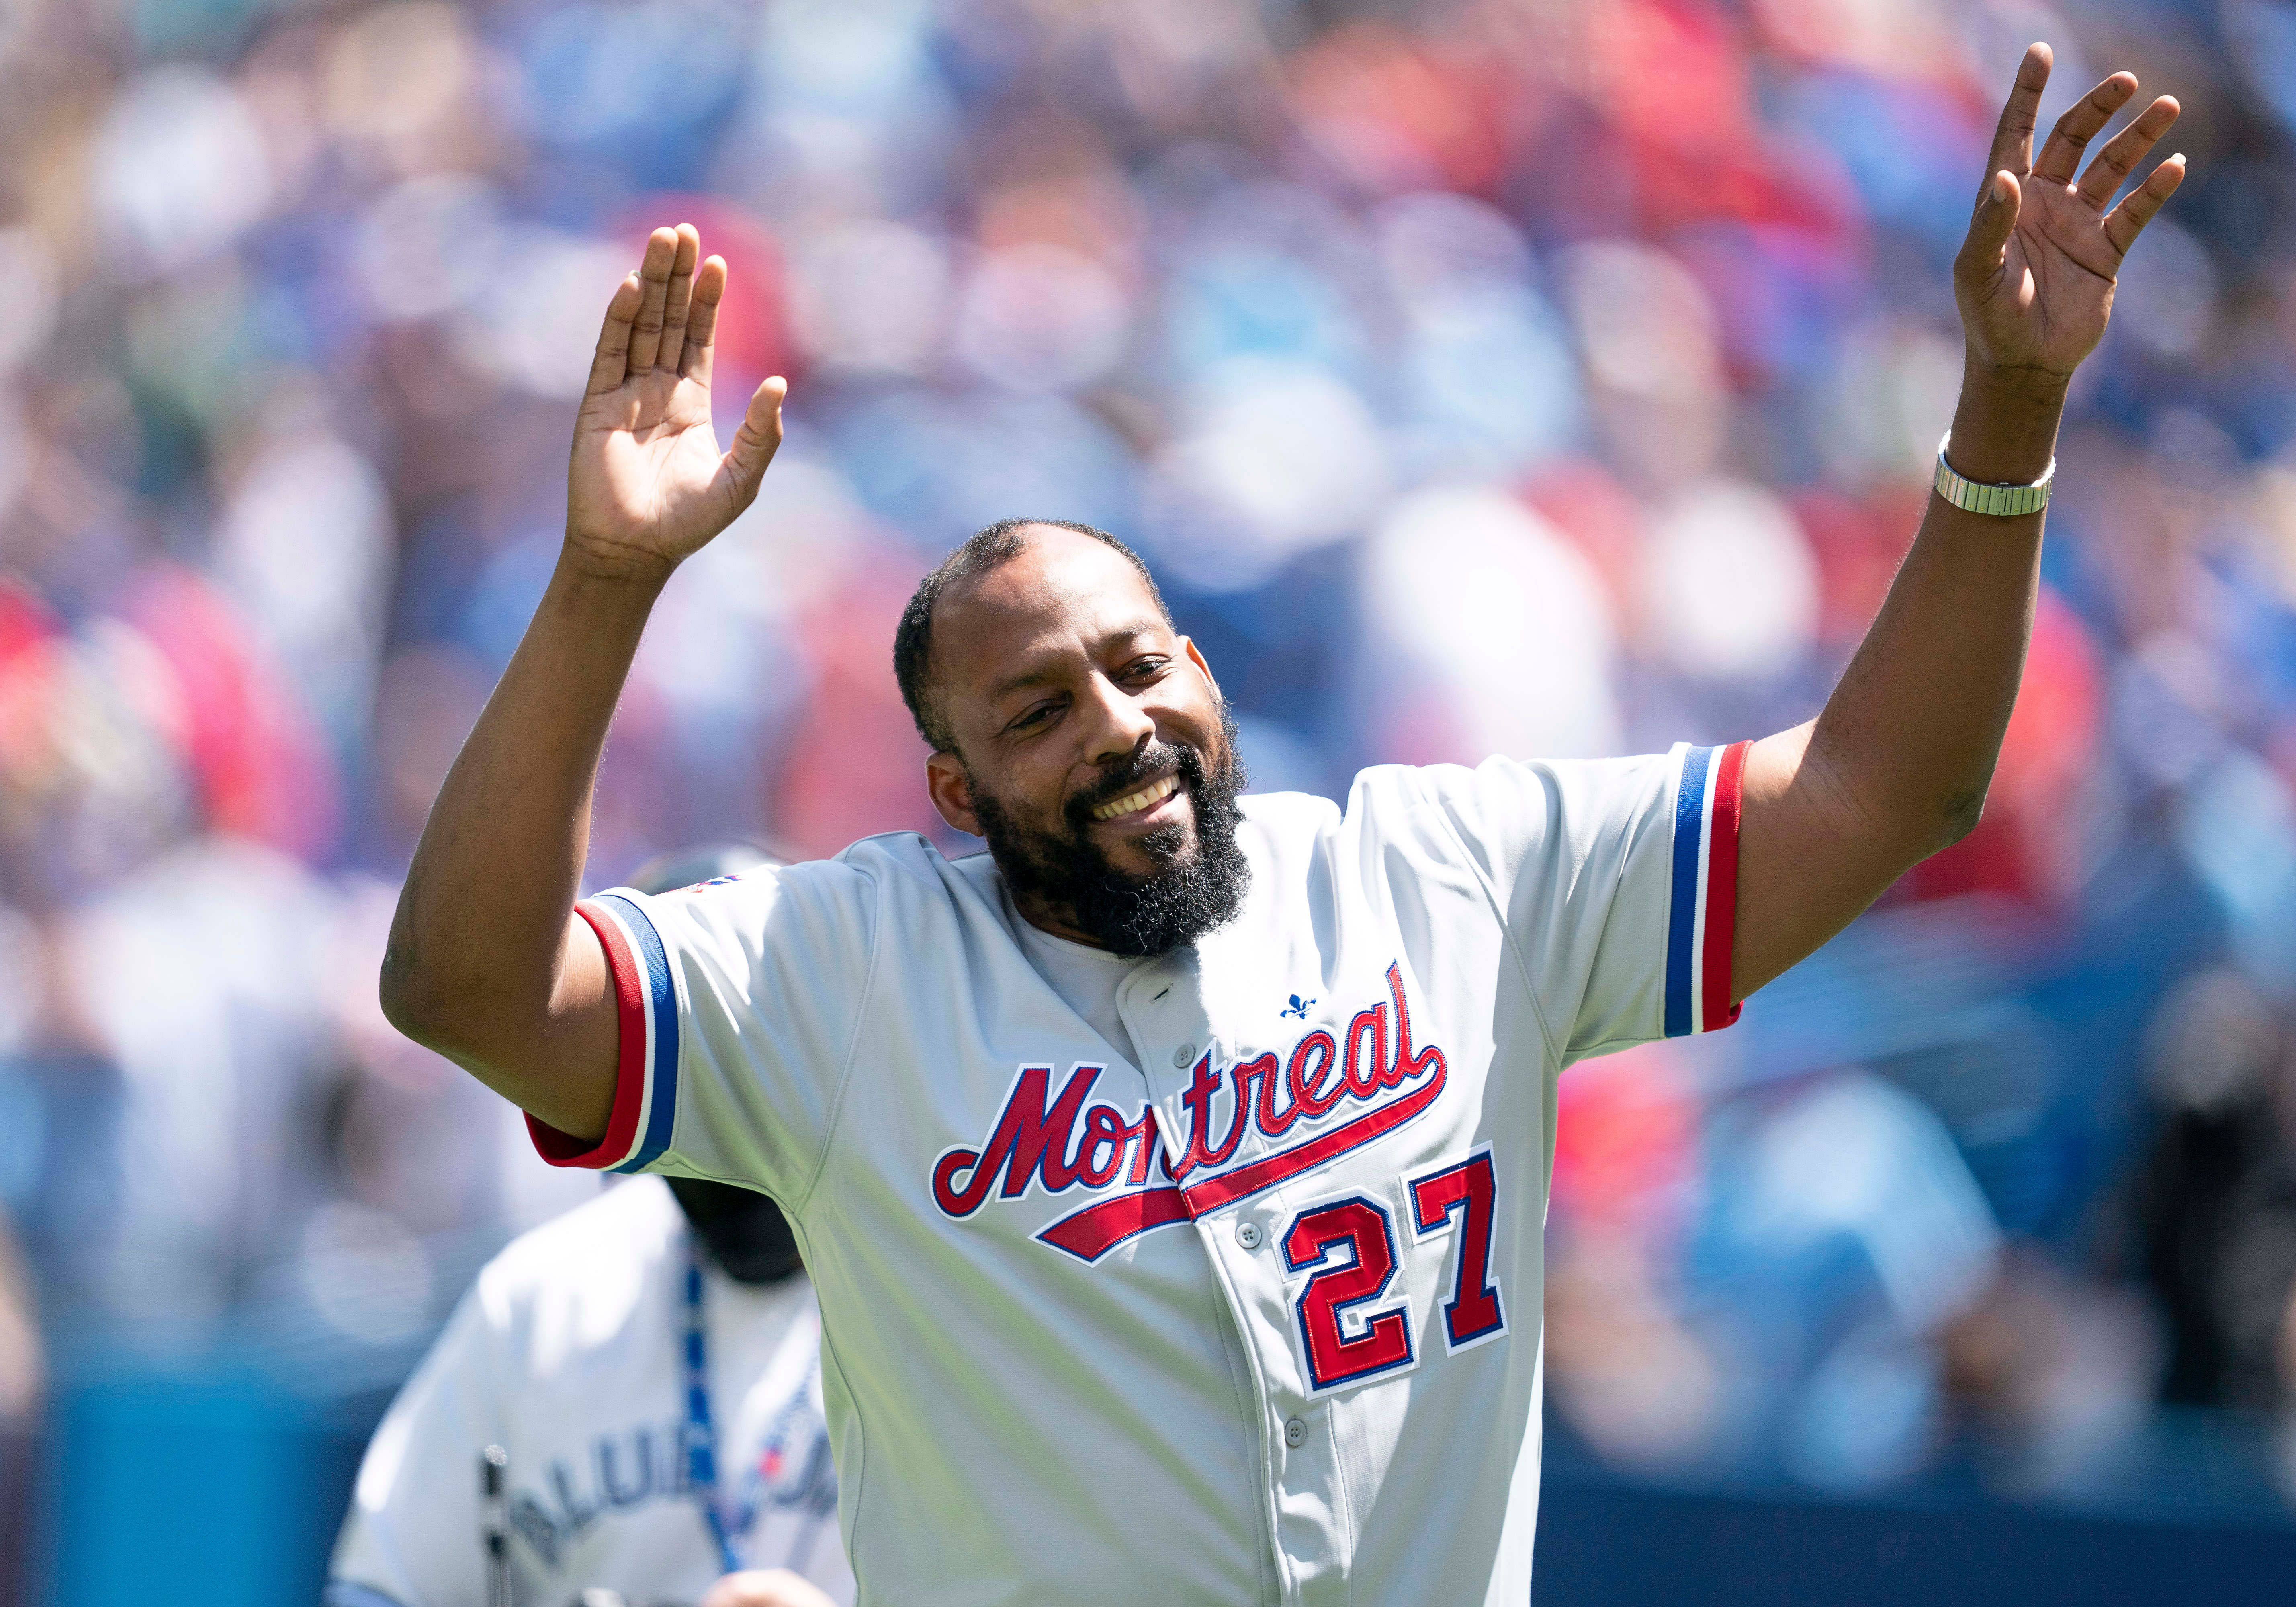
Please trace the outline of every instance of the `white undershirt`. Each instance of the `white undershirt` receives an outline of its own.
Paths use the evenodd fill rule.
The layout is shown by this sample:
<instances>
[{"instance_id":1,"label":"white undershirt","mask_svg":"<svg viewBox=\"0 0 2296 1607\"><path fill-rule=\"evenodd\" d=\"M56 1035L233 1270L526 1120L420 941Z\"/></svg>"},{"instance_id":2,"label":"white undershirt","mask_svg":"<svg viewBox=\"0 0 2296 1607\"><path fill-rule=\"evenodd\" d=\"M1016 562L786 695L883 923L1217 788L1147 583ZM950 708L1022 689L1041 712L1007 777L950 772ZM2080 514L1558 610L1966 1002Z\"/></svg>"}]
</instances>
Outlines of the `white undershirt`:
<instances>
[{"instance_id":1,"label":"white undershirt","mask_svg":"<svg viewBox=\"0 0 2296 1607\"><path fill-rule=\"evenodd\" d=\"M1034 968L1072 1010L1137 1068L1141 1062L1130 1036L1119 1013L1116 1000L1119 987L1136 966L1149 962L1128 958L1048 934L1029 922L1013 907L1008 892L1005 900L1023 949Z\"/></svg>"}]
</instances>

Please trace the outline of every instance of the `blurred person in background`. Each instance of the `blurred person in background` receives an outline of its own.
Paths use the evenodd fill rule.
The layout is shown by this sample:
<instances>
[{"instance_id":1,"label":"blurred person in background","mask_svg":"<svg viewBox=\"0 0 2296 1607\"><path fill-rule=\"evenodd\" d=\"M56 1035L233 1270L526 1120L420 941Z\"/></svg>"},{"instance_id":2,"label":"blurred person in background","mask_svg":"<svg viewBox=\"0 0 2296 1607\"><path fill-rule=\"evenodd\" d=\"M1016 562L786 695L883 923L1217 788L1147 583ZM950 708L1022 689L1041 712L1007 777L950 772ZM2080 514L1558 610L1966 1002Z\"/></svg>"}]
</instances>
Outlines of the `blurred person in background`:
<instances>
[{"instance_id":1,"label":"blurred person in background","mask_svg":"<svg viewBox=\"0 0 2296 1607\"><path fill-rule=\"evenodd\" d=\"M2296 1059L2286 1026L2287 1012L2234 968L2209 968L2184 980L2161 1001L2146 1034L2152 1129L2122 1201L2130 1243L2125 1259L2153 1298L2165 1329L2166 1351L2158 1397L2166 1405L2232 1406L2266 1413L2296 1406L2296 1373L2290 1373L2292 1296L2296 1296Z\"/></svg>"},{"instance_id":2,"label":"blurred person in background","mask_svg":"<svg viewBox=\"0 0 2296 1607\"><path fill-rule=\"evenodd\" d=\"M1897 1078L1857 1067L1775 1065L1759 1053L1692 1068L1685 1045L1668 1043L1574 1070L1559 1095L1547 1300L1549 1393L1561 1430L1611 1466L1669 1477L1782 1480L1841 1496L1974 1471L1989 1484L2030 1494L2073 1488L2141 1421L2157 1359L2144 1311L2126 1292L2061 1269L2043 1245L2006 1234L1946 1123Z\"/></svg>"},{"instance_id":3,"label":"blurred person in background","mask_svg":"<svg viewBox=\"0 0 2296 1607\"><path fill-rule=\"evenodd\" d=\"M560 1163L734 1172L799 1201L843 1358L838 1431L893 1447L877 1499L851 1513L855 1556L895 1595L966 1582L1004 1595L1069 1579L1186 1593L1149 1563L1173 1521L1198 1521L1192 1567L1238 1591L1278 1573L1416 1600L1433 1535L1453 1537L1450 1589L1503 1601L1528 1585L1537 1461L1537 1221L1554 1076L1578 1056L1730 1023L1741 1000L1836 933L1908 868L1974 825L2008 718L2030 625L2057 428L2071 374L2103 335L2121 259L2185 171L2173 156L2112 202L2179 109L2161 96L2082 160L2138 87L2125 72L2102 81L2034 145L2051 53L2031 46L2005 105L1954 278L1967 340L1963 395L1913 551L1819 718L1758 742L1603 767L1492 761L1479 771L1366 772L1346 814L1278 794L1239 810L1235 738L1203 654L1175 628L1144 563L1092 527L1011 520L984 529L927 578L895 638L898 678L931 753L926 787L947 824L988 839L988 866L893 835L712 898L576 899L600 751L652 606L676 568L748 507L782 438L783 382L761 383L722 452L709 414L714 325L728 274L687 225L658 231L608 307L576 431L565 539L549 590L435 805L410 872L381 979L391 1019L534 1113L537 1147ZM1258 1220L1206 1218L1399 1127L1382 1169L1435 1165L1433 1144L1497 1126L1502 1140L1443 1168L1515 1202L1502 1267L1474 1205L1464 1205L1444 1364L1354 1396L1357 1411L1398 1414L1375 1435L1306 1398L1415 1364L1409 1308L1435 1297L1429 1256L1399 1264L1426 1285L1349 1336L1319 1281L1343 1271L1358 1307L1398 1272L1386 1208L1367 1195L1300 1215L1275 1236L1295 1274L1352 1247L1302 1295L1300 1361ZM1272 1002L1288 963L1326 995L1344 982L1334 927L1353 925L1389 963L1398 1051L1389 1075L1385 1004L1338 1026L1332 1000L1292 995L1289 1011L1346 1035L1312 1078L1293 1050L1291 1125L1339 1062L1357 1099L1439 1070L1408 1098L1183 1189L1148 1190L1153 1134L1173 1176L1226 1163L1245 1130L1247 1061L1236 1059L1229 1140L1210 1152L1217 1073L1201 1034L1263 1036L1221 988L1249 974ZM1126 1052L1146 1021L1210 1022L1169 1054L1182 1073L1136 1119L1095 1105L1076 1162L1059 1136L1103 1064L1080 1065L1055 1118L1039 1066L1004 1073L1019 1043ZM1040 1201L959 1233L1006 1163L1004 1200L1022 1201L1039 1161L1052 1194L1132 1152L1135 1189L1030 1233ZM1203 1350L1223 1293L1267 1397L1236 1421L1237 1381ZM1389 1476L1439 1443L1505 1476L1425 1482ZM1168 1015L1118 1013L1119 989L1167 978ZM1076 1408L1032 1432L1007 1426L1066 1388ZM1509 1338L1493 1288L1508 1283L1523 1332L1468 1361L1455 1353ZM1137 1240L1096 1282L1048 1254L1065 1248L1086 1266ZM1470 914L1447 922L1421 901L1456 884ZM1295 1502L1343 1521L1245 1522ZM1324 1171L1316 1186L1372 1185L1359 1163ZM1349 867L1267 890L1293 864ZM1422 1238L1446 1226L1416 1189L1410 1185ZM1360 1078L1356 1045L1375 1027L1374 1071ZM1406 1019L1405 965L1427 990ZM1070 1006L1048 1014L1031 971ZM1265 1080L1256 1124L1276 1136ZM1142 1237L1185 1220L1200 1235ZM1221 1441L1232 1465L1196 1466Z\"/></svg>"},{"instance_id":4,"label":"blurred person in background","mask_svg":"<svg viewBox=\"0 0 2296 1607\"><path fill-rule=\"evenodd\" d=\"M2128 1451L2140 1441L2159 1371L2161 1350L2152 1314L2126 1288L2063 1267L2040 1246L2027 1241L2006 1245L1995 1276L1938 1334L1937 1375L1946 1405L1936 1455L1972 1470L1995 1489L2019 1496L2063 1495L2097 1487L2100 1473L2129 1462Z\"/></svg>"},{"instance_id":5,"label":"blurred person in background","mask_svg":"<svg viewBox=\"0 0 2296 1607\"><path fill-rule=\"evenodd\" d=\"M1677 1083L1662 1063L1581 1070L1559 1103L1557 1215L1551 1251L1548 1363L1554 1399L1564 1419L1612 1464L1651 1470L1710 1469L1782 1473L1809 1487L1847 1491L1895 1483L1934 1459L1951 1427L1941 1339L1993 1282L2001 1238L1986 1201L1942 1125L1919 1101L1860 1067L1772 1080L1714 1096L1696 1115L1672 1114L1639 1083ZM1632 1144L1639 1187L1625 1198L1601 1176L1602 1149ZM1595 1136L1573 1135L1581 1117Z\"/></svg>"},{"instance_id":6,"label":"blurred person in background","mask_svg":"<svg viewBox=\"0 0 2296 1607\"><path fill-rule=\"evenodd\" d=\"M488 1597L478 1458L490 1444L506 1449L510 1566L518 1603L558 1607L587 1589L611 1590L635 1607L830 1607L854 1598L835 1521L836 1476L821 1407L818 1315L789 1224L772 1201L754 1191L697 1179L639 1177L521 1237L488 1265L376 1431L332 1559L327 1607L482 1607ZM641 869L633 881L660 892L775 862L761 849L732 844L669 855Z\"/></svg>"}]
</instances>

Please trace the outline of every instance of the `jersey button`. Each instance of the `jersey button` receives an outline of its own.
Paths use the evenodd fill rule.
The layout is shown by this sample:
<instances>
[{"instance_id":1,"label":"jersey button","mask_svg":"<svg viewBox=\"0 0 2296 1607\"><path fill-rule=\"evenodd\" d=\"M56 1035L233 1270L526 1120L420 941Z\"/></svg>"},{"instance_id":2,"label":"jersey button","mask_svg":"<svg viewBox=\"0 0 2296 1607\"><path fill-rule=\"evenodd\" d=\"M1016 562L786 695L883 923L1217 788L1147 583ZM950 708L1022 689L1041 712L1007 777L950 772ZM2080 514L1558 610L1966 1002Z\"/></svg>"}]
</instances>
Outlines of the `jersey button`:
<instances>
[{"instance_id":1,"label":"jersey button","mask_svg":"<svg viewBox=\"0 0 2296 1607\"><path fill-rule=\"evenodd\" d=\"M1235 1232L1235 1238L1240 1246L1247 1250L1257 1250L1262 1241L1262 1231L1257 1224L1249 1220L1238 1222Z\"/></svg>"},{"instance_id":2,"label":"jersey button","mask_svg":"<svg viewBox=\"0 0 2296 1607\"><path fill-rule=\"evenodd\" d=\"M1195 1046L1191 1043L1184 1043L1175 1050L1172 1058L1172 1064L1177 1069L1186 1069L1195 1058Z\"/></svg>"},{"instance_id":3,"label":"jersey button","mask_svg":"<svg viewBox=\"0 0 2296 1607\"><path fill-rule=\"evenodd\" d=\"M1308 1429L1304 1420L1295 1417L1287 1421L1284 1426L1284 1438L1287 1447L1296 1449L1303 1446L1308 1439Z\"/></svg>"}]
</instances>

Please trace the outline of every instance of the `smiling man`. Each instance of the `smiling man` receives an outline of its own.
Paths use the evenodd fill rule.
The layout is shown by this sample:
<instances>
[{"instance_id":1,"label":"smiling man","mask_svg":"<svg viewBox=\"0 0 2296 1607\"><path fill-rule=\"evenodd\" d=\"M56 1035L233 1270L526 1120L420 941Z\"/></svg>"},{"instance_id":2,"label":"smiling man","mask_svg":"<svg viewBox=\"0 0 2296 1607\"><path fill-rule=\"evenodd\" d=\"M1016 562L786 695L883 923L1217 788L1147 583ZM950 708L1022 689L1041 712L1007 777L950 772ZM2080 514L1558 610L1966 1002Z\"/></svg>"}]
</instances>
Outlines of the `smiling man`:
<instances>
[{"instance_id":1,"label":"smiling man","mask_svg":"<svg viewBox=\"0 0 2296 1607\"><path fill-rule=\"evenodd\" d=\"M1964 387L1918 537L1867 639L1816 720L1753 742L1626 760L1366 770L1342 807L1295 794L1248 797L1214 669L1171 619L1144 565L1111 535L1057 521L1008 521L975 535L923 582L898 628L895 672L931 752L924 782L939 813L991 850L952 862L914 834L866 839L833 859L722 880L660 898L619 890L578 903L595 765L651 604L676 567L750 502L780 437L781 381L767 381L722 455L709 423L712 333L726 275L688 228L659 231L610 306L575 435L563 555L522 644L444 785L407 878L382 976L390 1018L523 1106L552 1160L742 1184L781 1202L815 1277L845 1535L863 1603L1522 1603L1538 1503L1544 1197L1560 1072L1583 1056L1712 1027L1977 817L2018 684L2065 383L2103 332L2120 258L2185 171L2173 157L2112 203L2177 108L2156 99L2080 170L2080 153L2137 88L2116 73L2031 146L2049 53L2037 45L2018 70L1955 275L1968 348Z\"/></svg>"},{"instance_id":2,"label":"smiling man","mask_svg":"<svg viewBox=\"0 0 2296 1607\"><path fill-rule=\"evenodd\" d=\"M1132 959L1167 954L1226 922L1238 912L1250 873L1236 835L1242 774L1233 726L1200 652L1177 631L1146 566L1117 539L1087 525L1012 519L980 530L921 584L897 631L893 662L902 694L928 744L927 790L949 824L987 840L1013 903L1030 927ZM1071 713L1079 693L1107 723L1080 749ZM1047 741L1067 719L1069 741ZM1103 698L1099 683L1126 695Z\"/></svg>"}]
</instances>

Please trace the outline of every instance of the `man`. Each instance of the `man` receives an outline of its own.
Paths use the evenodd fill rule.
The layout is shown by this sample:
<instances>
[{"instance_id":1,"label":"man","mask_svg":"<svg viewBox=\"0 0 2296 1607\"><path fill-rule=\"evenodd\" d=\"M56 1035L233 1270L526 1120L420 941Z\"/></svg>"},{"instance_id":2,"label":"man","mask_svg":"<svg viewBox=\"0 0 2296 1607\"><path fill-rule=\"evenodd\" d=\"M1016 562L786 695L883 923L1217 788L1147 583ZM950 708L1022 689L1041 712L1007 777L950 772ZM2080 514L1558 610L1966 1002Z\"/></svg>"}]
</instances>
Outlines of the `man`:
<instances>
[{"instance_id":1,"label":"man","mask_svg":"<svg viewBox=\"0 0 2296 1607\"><path fill-rule=\"evenodd\" d=\"M376 1431L332 1562L326 1607L485 1607L489 1565L482 1543L480 1456L488 1445L507 1450L508 1560L521 1607L570 1607L585 1591L610 1592L636 1607L827 1607L853 1599L853 1586L834 1528L835 1476L820 1404L817 1311L787 1221L770 1200L752 1190L690 1178L631 1180L515 1241L488 1265ZM657 893L777 862L737 842L662 857L632 878Z\"/></svg>"},{"instance_id":2,"label":"man","mask_svg":"<svg viewBox=\"0 0 2296 1607\"><path fill-rule=\"evenodd\" d=\"M1734 1020L1739 1001L1837 931L1905 870L1975 822L2016 687L2034 593L2045 488L2067 380L2103 332L2120 258L2183 176L2174 157L2111 211L2112 195L2177 112L2156 100L2077 177L2079 153L2136 89L2117 73L2030 148L2050 53L2037 45L2020 67L1955 277L1969 347L1964 391L1920 535L1868 639L1816 721L1752 743L1625 761L1367 770L1343 808L1297 795L1238 799L1241 773L1211 666L1171 622L1144 567L1109 536L1038 521L992 527L927 578L899 631L896 672L931 750L925 784L942 816L992 849L950 863L914 835L865 840L834 859L664 899L617 891L576 905L593 775L648 609L676 565L748 504L780 439L781 381L766 381L722 455L708 422L712 333L726 275L687 228L658 231L610 306L575 435L565 548L526 638L442 789L404 890L382 982L391 1018L523 1106L553 1160L749 1183L787 1209L823 1302L824 1374L847 1540L864 1603L1521 1603L1528 1587L1537 1497L1542 1217L1556 1075L1575 1058Z\"/></svg>"}]
</instances>

